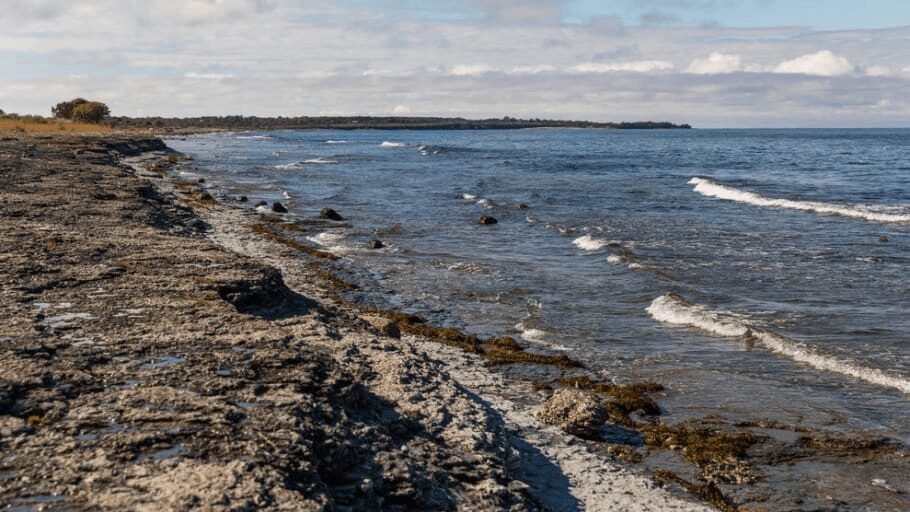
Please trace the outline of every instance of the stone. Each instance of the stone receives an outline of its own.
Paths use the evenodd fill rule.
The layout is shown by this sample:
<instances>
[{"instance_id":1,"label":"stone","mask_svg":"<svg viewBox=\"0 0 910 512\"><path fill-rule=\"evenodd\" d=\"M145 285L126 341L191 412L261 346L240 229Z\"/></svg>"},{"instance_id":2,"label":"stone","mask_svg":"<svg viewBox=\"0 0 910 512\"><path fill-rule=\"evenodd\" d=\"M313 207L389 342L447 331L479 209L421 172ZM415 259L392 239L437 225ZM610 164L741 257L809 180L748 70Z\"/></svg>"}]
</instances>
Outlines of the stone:
<instances>
[{"instance_id":1,"label":"stone","mask_svg":"<svg viewBox=\"0 0 910 512\"><path fill-rule=\"evenodd\" d=\"M271 208L273 212L280 213L287 213L288 211L286 207L279 202L274 202Z\"/></svg>"},{"instance_id":2,"label":"stone","mask_svg":"<svg viewBox=\"0 0 910 512\"><path fill-rule=\"evenodd\" d=\"M323 208L320 213L320 218L325 219L336 221L340 221L344 220L336 211L330 208Z\"/></svg>"},{"instance_id":3,"label":"stone","mask_svg":"<svg viewBox=\"0 0 910 512\"><path fill-rule=\"evenodd\" d=\"M538 419L546 424L557 426L565 432L584 438L594 438L598 436L608 416L607 410L595 394L586 390L574 388L562 388L553 393L540 407L538 411Z\"/></svg>"},{"instance_id":4,"label":"stone","mask_svg":"<svg viewBox=\"0 0 910 512\"><path fill-rule=\"evenodd\" d=\"M491 216L481 216L478 220L478 224L485 225L490 225L497 224L499 221L495 218Z\"/></svg>"},{"instance_id":5,"label":"stone","mask_svg":"<svg viewBox=\"0 0 910 512\"><path fill-rule=\"evenodd\" d=\"M377 239L370 240L367 245L371 249L380 249L385 247L385 245L382 241Z\"/></svg>"},{"instance_id":6,"label":"stone","mask_svg":"<svg viewBox=\"0 0 910 512\"><path fill-rule=\"evenodd\" d=\"M269 204L265 201L258 201L254 206L258 208L259 207L267 207L268 205Z\"/></svg>"},{"instance_id":7,"label":"stone","mask_svg":"<svg viewBox=\"0 0 910 512\"><path fill-rule=\"evenodd\" d=\"M237 196L236 199L239 202L244 203L248 201L248 200L247 196L243 195L239 195L241 196Z\"/></svg>"},{"instance_id":8,"label":"stone","mask_svg":"<svg viewBox=\"0 0 910 512\"><path fill-rule=\"evenodd\" d=\"M879 242L880 242L884 243L889 241L889 240L886 235L882 235L878 237Z\"/></svg>"},{"instance_id":9,"label":"stone","mask_svg":"<svg viewBox=\"0 0 910 512\"><path fill-rule=\"evenodd\" d=\"M519 203L518 206L519 209L527 209L530 207L525 203Z\"/></svg>"},{"instance_id":10,"label":"stone","mask_svg":"<svg viewBox=\"0 0 910 512\"><path fill-rule=\"evenodd\" d=\"M380 316L368 315L361 318L383 335L391 338L400 339L401 335L401 331L396 321Z\"/></svg>"}]
</instances>

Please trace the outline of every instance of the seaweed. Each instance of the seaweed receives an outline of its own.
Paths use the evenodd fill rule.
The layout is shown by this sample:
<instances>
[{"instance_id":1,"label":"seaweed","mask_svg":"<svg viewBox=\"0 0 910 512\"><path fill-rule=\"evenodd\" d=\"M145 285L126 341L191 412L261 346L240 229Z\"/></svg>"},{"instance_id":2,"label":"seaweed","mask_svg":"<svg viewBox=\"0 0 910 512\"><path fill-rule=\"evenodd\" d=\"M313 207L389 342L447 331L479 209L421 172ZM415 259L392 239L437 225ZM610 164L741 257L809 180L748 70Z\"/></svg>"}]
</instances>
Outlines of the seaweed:
<instances>
[{"instance_id":1,"label":"seaweed","mask_svg":"<svg viewBox=\"0 0 910 512\"><path fill-rule=\"evenodd\" d=\"M296 251L304 253L314 257L330 260L337 260L341 258L333 254L307 246L289 237L283 236L278 233L267 225L263 223L256 223L251 226L251 231L256 234L262 235L268 239L281 244Z\"/></svg>"}]
</instances>

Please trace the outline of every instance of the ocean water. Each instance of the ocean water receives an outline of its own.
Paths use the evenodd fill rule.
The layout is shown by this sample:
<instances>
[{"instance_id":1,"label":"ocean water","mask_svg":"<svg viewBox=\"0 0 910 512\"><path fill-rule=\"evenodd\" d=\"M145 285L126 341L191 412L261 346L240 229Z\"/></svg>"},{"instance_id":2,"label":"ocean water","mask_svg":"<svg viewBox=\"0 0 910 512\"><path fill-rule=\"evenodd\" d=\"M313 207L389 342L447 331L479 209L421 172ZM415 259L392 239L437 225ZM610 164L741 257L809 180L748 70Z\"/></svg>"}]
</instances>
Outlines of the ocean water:
<instances>
[{"instance_id":1,"label":"ocean water","mask_svg":"<svg viewBox=\"0 0 910 512\"><path fill-rule=\"evenodd\" d=\"M518 131L315 131L214 134L167 140L169 145L196 158L186 175L203 178L217 196L249 195L249 207L259 200L284 202L293 217L312 218L324 207L332 207L347 219L342 228L304 234L311 242L345 257L340 270L364 288L351 298L361 302L404 309L482 335L512 335L533 349L565 352L614 381L654 380L669 387L661 404L670 420L712 415L733 420L768 419L819 428L876 433L910 441L910 130L676 130L662 131L522 130ZM369 251L366 243L377 237L388 247ZM481 214L498 218L498 225L478 225Z\"/></svg>"}]
</instances>

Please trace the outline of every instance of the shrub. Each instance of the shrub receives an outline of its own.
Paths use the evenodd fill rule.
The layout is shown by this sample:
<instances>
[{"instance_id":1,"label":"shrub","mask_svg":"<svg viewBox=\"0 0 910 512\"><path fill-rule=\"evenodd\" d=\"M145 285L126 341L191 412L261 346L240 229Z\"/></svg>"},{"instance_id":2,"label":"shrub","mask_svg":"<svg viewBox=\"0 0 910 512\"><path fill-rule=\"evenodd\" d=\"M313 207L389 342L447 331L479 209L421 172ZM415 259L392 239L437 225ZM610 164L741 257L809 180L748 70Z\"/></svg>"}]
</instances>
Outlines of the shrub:
<instances>
[{"instance_id":1,"label":"shrub","mask_svg":"<svg viewBox=\"0 0 910 512\"><path fill-rule=\"evenodd\" d=\"M78 122L94 123L98 123L106 117L110 115L110 110L105 104L93 101L82 103L74 107L71 119Z\"/></svg>"},{"instance_id":2,"label":"shrub","mask_svg":"<svg viewBox=\"0 0 910 512\"><path fill-rule=\"evenodd\" d=\"M75 108L79 105L88 103L88 100L81 98L77 98L70 101L61 102L51 108L54 118L72 119Z\"/></svg>"}]
</instances>

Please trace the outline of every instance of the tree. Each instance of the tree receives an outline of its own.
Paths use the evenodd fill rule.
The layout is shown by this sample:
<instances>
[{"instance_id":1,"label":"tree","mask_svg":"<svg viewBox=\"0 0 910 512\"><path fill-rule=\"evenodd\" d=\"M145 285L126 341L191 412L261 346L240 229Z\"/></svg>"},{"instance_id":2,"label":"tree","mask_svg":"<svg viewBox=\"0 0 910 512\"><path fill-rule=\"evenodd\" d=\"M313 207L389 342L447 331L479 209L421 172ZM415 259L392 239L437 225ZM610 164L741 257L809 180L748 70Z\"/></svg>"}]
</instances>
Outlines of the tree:
<instances>
[{"instance_id":1,"label":"tree","mask_svg":"<svg viewBox=\"0 0 910 512\"><path fill-rule=\"evenodd\" d=\"M110 110L104 103L93 101L88 101L77 105L73 108L71 120L89 123L99 123L106 117L110 115Z\"/></svg>"},{"instance_id":2,"label":"tree","mask_svg":"<svg viewBox=\"0 0 910 512\"><path fill-rule=\"evenodd\" d=\"M88 103L88 100L80 97L70 101L61 102L51 108L53 117L65 119L72 119L74 111L78 105Z\"/></svg>"}]
</instances>

